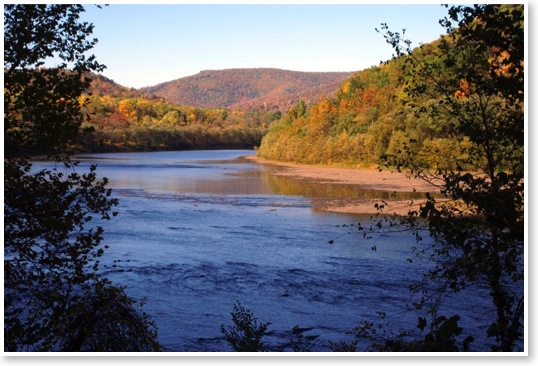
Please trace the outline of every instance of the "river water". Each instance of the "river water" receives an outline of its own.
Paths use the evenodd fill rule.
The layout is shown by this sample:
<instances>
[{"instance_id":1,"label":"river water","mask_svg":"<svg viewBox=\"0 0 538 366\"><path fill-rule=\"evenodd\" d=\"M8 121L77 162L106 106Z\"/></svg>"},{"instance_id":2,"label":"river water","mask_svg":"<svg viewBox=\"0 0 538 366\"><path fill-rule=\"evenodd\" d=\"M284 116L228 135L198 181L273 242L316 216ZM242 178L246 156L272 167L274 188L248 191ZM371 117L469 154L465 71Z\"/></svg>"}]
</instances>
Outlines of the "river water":
<instances>
[{"instance_id":1,"label":"river water","mask_svg":"<svg viewBox=\"0 0 538 366\"><path fill-rule=\"evenodd\" d=\"M420 278L428 264L415 260L411 264L406 260L412 256L411 247L416 245L413 237L401 234L377 237L368 241L357 235L349 235L339 226L366 222L367 217L319 212L312 208L311 197L337 192L338 196L358 194L356 187L309 183L272 175L270 170L279 168L258 165L241 157L255 153L248 150L200 151L96 154L78 156L80 172L91 164L98 164L98 173L109 178L115 197L119 198L118 216L105 224L105 244L110 245L101 262L105 275L117 285L124 285L128 294L135 299L146 298L144 309L158 325L159 340L168 352L199 352L232 351L221 331L221 325L232 326L231 313L237 301L261 322L270 322L269 330L274 332L264 339L272 351L291 351L292 329L297 325L307 329L303 334L308 340L312 351L331 351L329 343L350 342L356 338L348 332L365 321L379 320L377 312L387 313L384 321L394 330L416 328L417 314L405 312L413 298L407 287ZM481 325L491 307L482 300L488 292L475 291L459 296L447 309L459 313L478 339L485 328ZM371 190L360 194L376 195ZM47 163L37 163L37 167L45 167ZM479 348L486 344L476 341ZM370 250L374 244L378 251Z\"/></svg>"}]
</instances>

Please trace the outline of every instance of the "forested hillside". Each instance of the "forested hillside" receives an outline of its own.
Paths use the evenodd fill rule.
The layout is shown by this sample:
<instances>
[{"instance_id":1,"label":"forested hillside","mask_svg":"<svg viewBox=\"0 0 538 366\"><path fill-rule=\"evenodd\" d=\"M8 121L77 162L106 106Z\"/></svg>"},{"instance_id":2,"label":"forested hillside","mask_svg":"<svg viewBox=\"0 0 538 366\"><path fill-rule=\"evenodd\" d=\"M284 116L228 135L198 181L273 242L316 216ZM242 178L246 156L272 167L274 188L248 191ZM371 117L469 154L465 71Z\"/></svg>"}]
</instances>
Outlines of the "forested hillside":
<instances>
[{"instance_id":1,"label":"forested hillside","mask_svg":"<svg viewBox=\"0 0 538 366\"><path fill-rule=\"evenodd\" d=\"M88 97L90 103L84 107L90 118L83 126L94 133L84 134L77 149L88 151L171 150L178 149L251 148L258 146L270 123L280 118L283 110L287 110L300 100L311 104L319 100L322 96L334 94L342 80L349 77L352 73L314 73L296 72L274 69L234 69L217 71L204 71L194 76L138 90L124 87L100 75L91 75L92 81L90 89L81 97L81 101Z\"/></svg>"},{"instance_id":2,"label":"forested hillside","mask_svg":"<svg viewBox=\"0 0 538 366\"><path fill-rule=\"evenodd\" d=\"M450 295L474 290L495 307L481 327L487 336L490 351L510 352L526 350L526 312L528 305L524 294L526 240L525 179L525 9L523 4L476 4L472 6L447 6L449 15L440 21L447 34L436 42L413 48L403 32L395 31L382 23L380 32L398 57L383 65L359 72L342 84L336 96L326 98L308 109L302 103L288 111L282 119L272 125L259 150L261 156L271 159L312 163L358 165L376 164L405 171L438 189L442 199L428 194L418 209L410 207L407 215L378 216L370 226L349 230L363 238L409 232L424 249L414 250L418 258L430 261L432 265L419 282L409 287L422 298L407 309L427 310L431 317L418 317L418 328L425 335L411 341L407 332L374 346L373 350L394 352L411 351L470 351L476 337L467 334L471 320L464 321L465 306L459 314L445 313L442 308L444 301L452 302ZM366 322L357 335L364 331L369 339L379 338L378 327ZM376 205L381 215L390 215L390 206ZM431 243L423 246L424 233L428 233Z\"/></svg>"},{"instance_id":3,"label":"forested hillside","mask_svg":"<svg viewBox=\"0 0 538 366\"><path fill-rule=\"evenodd\" d=\"M225 108L254 111L287 110L300 100L303 100L309 104L317 102L321 96L334 94L341 82L353 74L349 72L300 72L269 68L206 70L192 76L186 77L141 89L143 93L150 93L164 98L170 102L178 104L192 105L209 108Z\"/></svg>"},{"instance_id":4,"label":"forested hillside","mask_svg":"<svg viewBox=\"0 0 538 366\"><path fill-rule=\"evenodd\" d=\"M397 154L403 150L414 149L418 160L427 165L438 164L443 165L449 164L455 158L464 158L469 148L467 136L450 134L450 121L445 117L433 119L424 115L416 115L410 106L418 104L428 105L432 101L423 96L419 99L412 99L405 91L414 81L412 76L405 73L402 67L406 61L404 56L384 64L361 71L344 81L334 97L326 97L308 109L300 103L286 113L281 120L273 124L263 140L259 150L259 155L269 159L317 164L358 165L366 166L379 163L380 157L386 154ZM439 61L442 53L439 47L441 40L424 46L416 50L416 56ZM465 82L461 81L461 96L465 95ZM439 76L447 71L440 69L436 71Z\"/></svg>"},{"instance_id":5,"label":"forested hillside","mask_svg":"<svg viewBox=\"0 0 538 366\"><path fill-rule=\"evenodd\" d=\"M89 102L84 109L90 118L81 126L91 132L83 135L77 148L86 151L136 151L229 148L251 148L258 146L269 124L282 116L279 111L260 112L240 111L221 108L205 108L172 104L157 96L121 86L102 76L93 74L90 88L81 97L81 102L87 98Z\"/></svg>"}]
</instances>

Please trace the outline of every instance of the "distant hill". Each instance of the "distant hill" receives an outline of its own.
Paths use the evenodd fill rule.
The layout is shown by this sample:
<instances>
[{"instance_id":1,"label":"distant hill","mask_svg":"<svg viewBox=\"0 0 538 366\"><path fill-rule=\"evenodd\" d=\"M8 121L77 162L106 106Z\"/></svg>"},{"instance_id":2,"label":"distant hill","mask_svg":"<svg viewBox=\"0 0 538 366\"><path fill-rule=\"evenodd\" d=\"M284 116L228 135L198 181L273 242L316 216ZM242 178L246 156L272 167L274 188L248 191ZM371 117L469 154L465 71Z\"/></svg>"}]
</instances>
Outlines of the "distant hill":
<instances>
[{"instance_id":1,"label":"distant hill","mask_svg":"<svg viewBox=\"0 0 538 366\"><path fill-rule=\"evenodd\" d=\"M134 88L129 88L116 83L116 82L100 74L90 73L87 75L92 79L91 84L91 88L88 90L92 95L101 97L106 96L113 98L127 99L128 98L142 98L153 101L158 101L156 100L164 101L164 99L152 94L147 94Z\"/></svg>"},{"instance_id":2,"label":"distant hill","mask_svg":"<svg viewBox=\"0 0 538 366\"><path fill-rule=\"evenodd\" d=\"M276 110L285 111L295 105L299 100L303 100L308 104L316 103L322 95L333 95L338 89L342 82L352 76L354 72L300 72L269 68L206 70L194 75L163 83L150 87L139 89L144 94L154 94L176 104L188 105L211 108L224 108L261 111L266 110Z\"/></svg>"},{"instance_id":3,"label":"distant hill","mask_svg":"<svg viewBox=\"0 0 538 366\"><path fill-rule=\"evenodd\" d=\"M174 150L205 149L251 149L259 145L270 124L282 116L280 111L272 110L246 111L221 108L210 108L181 104L174 104L154 94L131 88L124 87L101 75L88 74L92 80L90 88L83 95L89 102L83 106L83 112L89 117L84 122L84 127L94 132L82 135L76 147L77 151L92 152Z\"/></svg>"}]
</instances>

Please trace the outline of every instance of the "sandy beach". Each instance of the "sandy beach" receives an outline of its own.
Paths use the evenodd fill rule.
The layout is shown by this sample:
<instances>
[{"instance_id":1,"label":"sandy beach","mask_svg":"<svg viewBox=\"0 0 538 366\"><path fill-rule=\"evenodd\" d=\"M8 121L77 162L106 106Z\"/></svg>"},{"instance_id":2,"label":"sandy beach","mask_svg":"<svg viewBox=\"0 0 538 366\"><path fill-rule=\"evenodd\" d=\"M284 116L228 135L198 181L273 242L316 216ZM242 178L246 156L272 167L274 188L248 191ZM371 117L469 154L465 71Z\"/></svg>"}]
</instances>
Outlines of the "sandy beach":
<instances>
[{"instance_id":1,"label":"sandy beach","mask_svg":"<svg viewBox=\"0 0 538 366\"><path fill-rule=\"evenodd\" d=\"M293 179L313 181L322 184L326 183L355 185L359 188L391 192L426 192L439 193L438 189L423 181L406 174L387 170L380 171L375 168L345 168L326 166L320 166L273 161L254 156L249 156L245 158L256 163L280 167L270 174L288 177ZM361 214L375 214L379 212L375 205L384 204L383 213L404 215L411 210L417 210L425 199L394 199L388 198L383 201L372 199L344 198L313 198L312 203L315 209L328 212Z\"/></svg>"}]
</instances>

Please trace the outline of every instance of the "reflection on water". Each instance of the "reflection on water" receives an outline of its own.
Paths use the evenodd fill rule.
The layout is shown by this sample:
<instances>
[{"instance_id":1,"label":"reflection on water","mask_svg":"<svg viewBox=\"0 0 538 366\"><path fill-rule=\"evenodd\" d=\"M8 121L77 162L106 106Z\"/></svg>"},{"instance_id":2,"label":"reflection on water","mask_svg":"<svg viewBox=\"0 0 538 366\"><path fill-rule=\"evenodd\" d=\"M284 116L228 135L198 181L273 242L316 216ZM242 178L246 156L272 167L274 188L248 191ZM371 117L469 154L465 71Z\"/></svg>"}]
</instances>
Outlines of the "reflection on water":
<instances>
[{"instance_id":1,"label":"reflection on water","mask_svg":"<svg viewBox=\"0 0 538 366\"><path fill-rule=\"evenodd\" d=\"M124 153L83 155L78 157L82 164L99 163L99 173L109 178L113 188L122 188L141 189L150 192L163 192L222 195L277 195L302 196L311 199L325 198L330 199L381 200L394 199L407 200L423 198L425 194L418 192L392 192L362 188L356 185L314 181L275 175L282 167L255 164L243 156L254 155L254 151L244 150L232 150L230 151L196 151L149 153Z\"/></svg>"},{"instance_id":2,"label":"reflection on water","mask_svg":"<svg viewBox=\"0 0 538 366\"><path fill-rule=\"evenodd\" d=\"M115 197L119 198L118 217L104 224L106 244L110 245L101 262L104 274L116 284L125 286L129 296L148 299L144 308L159 327L159 339L167 351L231 351L220 330L221 324L229 324L234 302L239 301L262 321L270 321L273 334L268 340L276 351L288 351L292 328L297 325L312 329L307 335L319 336L313 342L313 351L329 351L328 342L353 341L354 337L348 333L363 320L375 320L377 311L387 312L386 322L394 322L394 329L414 329L417 315L407 313L405 309L412 299L407 287L419 278L426 264L416 260L410 263L411 247L418 245L411 236L400 234L376 238L377 252L370 251L371 243L358 236L345 235L339 225L356 223L361 217L315 212L312 201L321 198L344 199L387 199L391 193L362 189L350 185L313 182L272 175L277 167L258 165L240 157L254 154L253 150L226 151L195 151L148 153L100 154L79 156L81 164L77 171L81 172L91 164L98 164L97 174L108 177ZM474 292L462 294L447 313L458 312L465 321L479 324L490 307ZM419 193L399 194L399 198L423 197ZM52 163L38 162L33 169L52 167ZM338 238L337 243L329 245L328 240Z\"/></svg>"},{"instance_id":3,"label":"reflection on water","mask_svg":"<svg viewBox=\"0 0 538 366\"><path fill-rule=\"evenodd\" d=\"M322 182L324 183L310 181L305 179L295 179L281 176L277 176L266 172L261 172L262 179L271 190L272 194L299 195L314 198L341 198L364 199L410 199L423 198L425 193L415 192L392 192L370 189L364 189L357 185L332 183Z\"/></svg>"}]
</instances>

